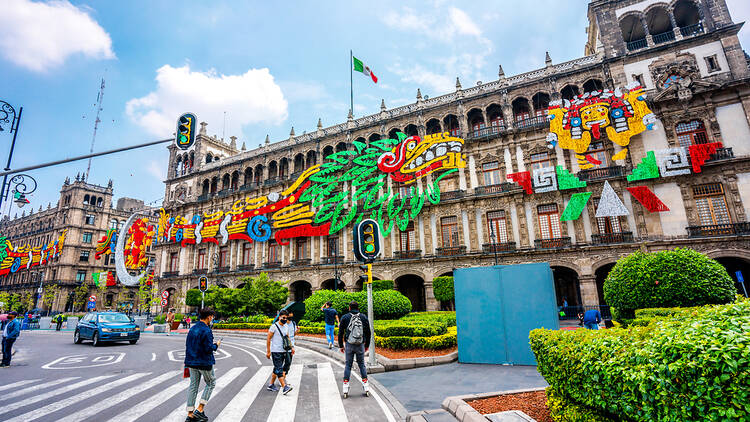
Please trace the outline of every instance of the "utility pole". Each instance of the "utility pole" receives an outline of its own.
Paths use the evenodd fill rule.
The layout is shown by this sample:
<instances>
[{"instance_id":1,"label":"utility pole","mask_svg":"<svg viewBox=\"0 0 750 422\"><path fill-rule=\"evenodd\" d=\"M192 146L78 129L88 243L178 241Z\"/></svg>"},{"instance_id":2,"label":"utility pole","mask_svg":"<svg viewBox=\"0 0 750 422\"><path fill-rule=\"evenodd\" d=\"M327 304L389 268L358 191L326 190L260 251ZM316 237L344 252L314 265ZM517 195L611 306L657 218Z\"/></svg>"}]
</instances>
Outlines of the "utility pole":
<instances>
[{"instance_id":1,"label":"utility pole","mask_svg":"<svg viewBox=\"0 0 750 422\"><path fill-rule=\"evenodd\" d=\"M95 123L93 134L92 141L90 149L90 154L93 154L95 141L98 127L98 123L100 123L100 111L102 110L102 106L104 94L105 85L105 81L102 77L100 88L97 98ZM84 180L88 183L88 179L91 166L91 158L89 158Z\"/></svg>"}]
</instances>

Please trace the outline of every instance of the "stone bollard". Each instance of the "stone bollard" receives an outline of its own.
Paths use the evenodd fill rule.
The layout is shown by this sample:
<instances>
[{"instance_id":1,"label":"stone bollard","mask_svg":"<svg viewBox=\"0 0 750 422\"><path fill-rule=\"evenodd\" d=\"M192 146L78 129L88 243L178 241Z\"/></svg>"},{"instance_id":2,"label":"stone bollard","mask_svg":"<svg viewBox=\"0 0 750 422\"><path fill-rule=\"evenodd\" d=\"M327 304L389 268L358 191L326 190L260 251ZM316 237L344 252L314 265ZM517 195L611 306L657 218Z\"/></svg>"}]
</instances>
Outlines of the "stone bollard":
<instances>
[{"instance_id":1,"label":"stone bollard","mask_svg":"<svg viewBox=\"0 0 750 422\"><path fill-rule=\"evenodd\" d=\"M153 332L156 333L166 333L166 324L153 324L154 329Z\"/></svg>"},{"instance_id":2,"label":"stone bollard","mask_svg":"<svg viewBox=\"0 0 750 422\"><path fill-rule=\"evenodd\" d=\"M68 317L67 320L66 325L66 329L69 330L75 330L78 324L79 318L77 317Z\"/></svg>"},{"instance_id":3,"label":"stone bollard","mask_svg":"<svg viewBox=\"0 0 750 422\"><path fill-rule=\"evenodd\" d=\"M134 323L139 327L141 332L142 332L145 330L146 324L146 317L135 317L134 319Z\"/></svg>"},{"instance_id":4,"label":"stone bollard","mask_svg":"<svg viewBox=\"0 0 750 422\"><path fill-rule=\"evenodd\" d=\"M52 318L50 317L41 317L39 320L39 329L50 329L51 327Z\"/></svg>"}]
</instances>

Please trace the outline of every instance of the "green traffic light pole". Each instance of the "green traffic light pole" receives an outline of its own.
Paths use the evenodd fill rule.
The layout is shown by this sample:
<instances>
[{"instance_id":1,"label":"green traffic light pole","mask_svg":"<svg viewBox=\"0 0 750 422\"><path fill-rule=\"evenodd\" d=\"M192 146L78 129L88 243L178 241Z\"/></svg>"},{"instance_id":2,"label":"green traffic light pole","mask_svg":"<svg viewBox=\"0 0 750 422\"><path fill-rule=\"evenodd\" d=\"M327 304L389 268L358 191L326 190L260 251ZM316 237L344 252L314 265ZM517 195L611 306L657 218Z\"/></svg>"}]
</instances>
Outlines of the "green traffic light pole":
<instances>
[{"instance_id":1,"label":"green traffic light pole","mask_svg":"<svg viewBox=\"0 0 750 422\"><path fill-rule=\"evenodd\" d=\"M368 315L369 320L371 325L371 335L370 344L369 363L372 368L377 364L376 360L375 345L374 318L374 304L373 300L372 279L372 260L366 263L367 271L367 275L368 279L367 286Z\"/></svg>"}]
</instances>

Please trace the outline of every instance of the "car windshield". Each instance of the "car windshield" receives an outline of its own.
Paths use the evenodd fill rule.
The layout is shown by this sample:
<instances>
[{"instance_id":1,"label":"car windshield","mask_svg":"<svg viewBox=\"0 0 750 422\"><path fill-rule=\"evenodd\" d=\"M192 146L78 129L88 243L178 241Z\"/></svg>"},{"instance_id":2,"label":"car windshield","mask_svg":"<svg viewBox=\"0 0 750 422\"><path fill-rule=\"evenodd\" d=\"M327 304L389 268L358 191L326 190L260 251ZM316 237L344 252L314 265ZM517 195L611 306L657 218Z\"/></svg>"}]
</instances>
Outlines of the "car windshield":
<instances>
[{"instance_id":1,"label":"car windshield","mask_svg":"<svg viewBox=\"0 0 750 422\"><path fill-rule=\"evenodd\" d=\"M123 314L100 314L98 317L98 321L101 323L130 323L130 318Z\"/></svg>"}]
</instances>

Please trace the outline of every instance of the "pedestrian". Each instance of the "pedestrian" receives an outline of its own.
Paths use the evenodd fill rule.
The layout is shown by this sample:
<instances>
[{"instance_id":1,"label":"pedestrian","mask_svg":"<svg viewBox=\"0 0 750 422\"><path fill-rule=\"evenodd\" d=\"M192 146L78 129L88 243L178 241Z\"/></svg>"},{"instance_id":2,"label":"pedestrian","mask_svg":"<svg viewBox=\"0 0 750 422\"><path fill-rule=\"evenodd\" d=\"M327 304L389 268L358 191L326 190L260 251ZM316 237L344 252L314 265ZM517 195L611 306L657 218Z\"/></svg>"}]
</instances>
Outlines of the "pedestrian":
<instances>
[{"instance_id":1,"label":"pedestrian","mask_svg":"<svg viewBox=\"0 0 750 422\"><path fill-rule=\"evenodd\" d=\"M599 324L602 320L601 315L598 309L592 309L585 312L583 318L583 323L586 329L597 330L599 329Z\"/></svg>"},{"instance_id":2,"label":"pedestrian","mask_svg":"<svg viewBox=\"0 0 750 422\"><path fill-rule=\"evenodd\" d=\"M343 391L344 397L348 397L350 374L354 358L356 357L365 394L369 394L367 379L366 365L364 359L365 352L369 349L371 333L370 325L368 319L359 312L359 306L356 301L352 301L349 305L350 312L342 317L339 325L338 342L341 352L345 354L345 361L343 385Z\"/></svg>"},{"instance_id":3,"label":"pedestrian","mask_svg":"<svg viewBox=\"0 0 750 422\"><path fill-rule=\"evenodd\" d=\"M60 331L62 326L63 321L63 317L62 314L57 314L56 317L56 331Z\"/></svg>"},{"instance_id":4,"label":"pedestrian","mask_svg":"<svg viewBox=\"0 0 750 422\"><path fill-rule=\"evenodd\" d=\"M188 316L187 315L185 319L187 328L189 329L191 325L191 318Z\"/></svg>"},{"instance_id":5,"label":"pedestrian","mask_svg":"<svg viewBox=\"0 0 750 422\"><path fill-rule=\"evenodd\" d=\"M295 347L295 335L299 332L299 328L296 323L293 319L294 315L292 310L287 310L288 313L287 318L287 326L288 334L292 347ZM293 355L292 351L286 351L286 358L283 372L284 372L285 381L291 366ZM289 383L286 384L290 385Z\"/></svg>"},{"instance_id":6,"label":"pedestrian","mask_svg":"<svg viewBox=\"0 0 750 422\"><path fill-rule=\"evenodd\" d=\"M325 331L328 343L329 349L332 349L335 342L334 335L335 325L340 322L337 311L332 307L332 301L328 301L320 308L324 315L325 327Z\"/></svg>"},{"instance_id":7,"label":"pedestrian","mask_svg":"<svg viewBox=\"0 0 750 422\"><path fill-rule=\"evenodd\" d=\"M17 313L15 312L10 312L7 317L7 321L2 331L2 362L0 363L0 367L6 368L10 365L12 354L12 346L20 334L21 326L20 322L16 319Z\"/></svg>"},{"instance_id":8,"label":"pedestrian","mask_svg":"<svg viewBox=\"0 0 750 422\"><path fill-rule=\"evenodd\" d=\"M280 310L278 322L272 324L269 328L267 339L267 350L266 357L272 360L274 366L269 385L267 386L267 390L273 392L279 391L279 388L274 384L277 377L282 387L282 391L285 396L293 387L287 384L285 379L284 368L286 364L287 356L287 351L294 355L294 348L289 337L287 324L288 318L288 314L287 310Z\"/></svg>"},{"instance_id":9,"label":"pedestrian","mask_svg":"<svg viewBox=\"0 0 750 422\"><path fill-rule=\"evenodd\" d=\"M211 308L202 308L199 313L199 322L195 324L187 334L184 364L189 371L190 383L187 398L187 410L188 414L186 422L208 421L203 408L209 399L216 384L216 379L213 367L215 363L214 353L220 345L221 341L214 343L212 331L209 327L216 315ZM196 409L195 405L201 378L204 378L205 386L199 404Z\"/></svg>"},{"instance_id":10,"label":"pedestrian","mask_svg":"<svg viewBox=\"0 0 750 422\"><path fill-rule=\"evenodd\" d=\"M167 314L166 319L166 332L167 336L171 335L171 327L173 322L175 318L175 311L174 309L170 309Z\"/></svg>"}]
</instances>

